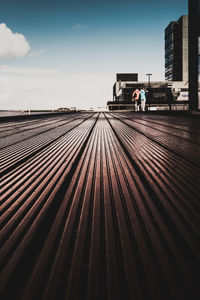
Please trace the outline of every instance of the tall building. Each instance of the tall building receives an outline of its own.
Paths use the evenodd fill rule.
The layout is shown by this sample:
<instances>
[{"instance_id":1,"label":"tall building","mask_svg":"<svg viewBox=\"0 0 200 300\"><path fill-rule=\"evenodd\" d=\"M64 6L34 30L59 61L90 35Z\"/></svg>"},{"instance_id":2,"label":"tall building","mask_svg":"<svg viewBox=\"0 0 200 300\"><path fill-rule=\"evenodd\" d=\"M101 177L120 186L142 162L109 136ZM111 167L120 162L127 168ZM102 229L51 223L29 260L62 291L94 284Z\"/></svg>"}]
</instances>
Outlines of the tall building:
<instances>
[{"instance_id":1,"label":"tall building","mask_svg":"<svg viewBox=\"0 0 200 300\"><path fill-rule=\"evenodd\" d=\"M200 110L200 0L189 0L189 90L190 110L194 111L199 110Z\"/></svg>"},{"instance_id":2,"label":"tall building","mask_svg":"<svg viewBox=\"0 0 200 300\"><path fill-rule=\"evenodd\" d=\"M168 81L183 81L188 82L188 16L184 15L177 21L173 21L169 24L165 30L165 79Z\"/></svg>"}]
</instances>

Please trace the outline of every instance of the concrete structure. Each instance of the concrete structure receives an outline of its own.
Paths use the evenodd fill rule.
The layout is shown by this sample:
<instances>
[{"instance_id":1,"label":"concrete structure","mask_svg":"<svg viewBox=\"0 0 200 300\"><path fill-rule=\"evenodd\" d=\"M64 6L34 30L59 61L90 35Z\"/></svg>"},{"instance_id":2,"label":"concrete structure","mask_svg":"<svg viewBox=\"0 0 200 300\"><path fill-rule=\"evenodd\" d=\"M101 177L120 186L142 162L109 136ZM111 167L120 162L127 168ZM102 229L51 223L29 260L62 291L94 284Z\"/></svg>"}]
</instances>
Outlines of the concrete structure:
<instances>
[{"instance_id":1,"label":"concrete structure","mask_svg":"<svg viewBox=\"0 0 200 300\"><path fill-rule=\"evenodd\" d=\"M150 77L148 82L138 82L138 74L134 73L128 74L117 74L115 83L113 87L113 101L109 101L107 104L109 110L134 110L134 104L132 100L132 93L137 88L141 89L142 88L146 89L147 98L146 105L146 110L172 110L170 109L182 110L189 109L188 102L189 99L188 94L188 16L185 15L180 17L178 21L174 21L169 24L165 30L165 75L166 81L160 82L150 82Z\"/></svg>"},{"instance_id":2,"label":"concrete structure","mask_svg":"<svg viewBox=\"0 0 200 300\"><path fill-rule=\"evenodd\" d=\"M114 102L119 95L120 94L118 94L121 89L128 83L137 83L138 81L138 74L136 73L117 73L116 76L116 81L113 87L113 100ZM124 99L122 100L126 100L128 99Z\"/></svg>"},{"instance_id":3,"label":"concrete structure","mask_svg":"<svg viewBox=\"0 0 200 300\"><path fill-rule=\"evenodd\" d=\"M200 0L189 0L189 89L190 109L191 111L195 111L200 110Z\"/></svg>"},{"instance_id":4,"label":"concrete structure","mask_svg":"<svg viewBox=\"0 0 200 300\"><path fill-rule=\"evenodd\" d=\"M163 81L151 82L149 87L149 82L131 81L126 81L120 82L118 79L113 86L113 101L106 102L109 110L135 110L134 102L132 100L132 93L137 87L138 89L145 88L147 97L146 106L146 110L169 110L173 109L178 110L188 110L188 83L181 81Z\"/></svg>"},{"instance_id":5,"label":"concrete structure","mask_svg":"<svg viewBox=\"0 0 200 300\"><path fill-rule=\"evenodd\" d=\"M177 21L173 21L169 24L165 30L165 79L168 81L183 81L188 82L188 16L184 15Z\"/></svg>"}]
</instances>

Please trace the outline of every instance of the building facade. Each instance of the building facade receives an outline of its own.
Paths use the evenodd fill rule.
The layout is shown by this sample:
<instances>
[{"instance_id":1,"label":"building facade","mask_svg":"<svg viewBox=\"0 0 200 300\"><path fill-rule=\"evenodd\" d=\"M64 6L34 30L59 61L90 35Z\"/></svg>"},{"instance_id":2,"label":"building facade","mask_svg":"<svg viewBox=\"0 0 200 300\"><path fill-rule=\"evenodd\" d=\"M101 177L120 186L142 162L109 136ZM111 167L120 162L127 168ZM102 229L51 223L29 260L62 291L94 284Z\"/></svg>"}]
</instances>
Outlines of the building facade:
<instances>
[{"instance_id":1,"label":"building facade","mask_svg":"<svg viewBox=\"0 0 200 300\"><path fill-rule=\"evenodd\" d=\"M117 73L116 76L116 81L113 87L113 101L115 101L118 96L119 92L123 87L124 86L128 83L134 83L138 81L138 73ZM128 100L125 98L121 100Z\"/></svg>"},{"instance_id":2,"label":"building facade","mask_svg":"<svg viewBox=\"0 0 200 300\"><path fill-rule=\"evenodd\" d=\"M184 15L177 21L173 21L169 24L165 30L165 81L181 81L188 82L188 16Z\"/></svg>"},{"instance_id":3,"label":"building facade","mask_svg":"<svg viewBox=\"0 0 200 300\"><path fill-rule=\"evenodd\" d=\"M131 110L135 110L135 103L132 99L132 94L135 89L145 89L147 98L146 105L146 110L188 110L188 83L176 81L169 81L157 82L153 81L149 86L149 82L135 81L130 80L122 81L118 77L113 87L113 101L108 101L107 104L108 109L112 111L118 110L124 111ZM121 81L121 84L118 83Z\"/></svg>"},{"instance_id":4,"label":"building facade","mask_svg":"<svg viewBox=\"0 0 200 300\"><path fill-rule=\"evenodd\" d=\"M195 111L200 110L200 0L189 0L189 89L190 109L191 111Z\"/></svg>"}]
</instances>

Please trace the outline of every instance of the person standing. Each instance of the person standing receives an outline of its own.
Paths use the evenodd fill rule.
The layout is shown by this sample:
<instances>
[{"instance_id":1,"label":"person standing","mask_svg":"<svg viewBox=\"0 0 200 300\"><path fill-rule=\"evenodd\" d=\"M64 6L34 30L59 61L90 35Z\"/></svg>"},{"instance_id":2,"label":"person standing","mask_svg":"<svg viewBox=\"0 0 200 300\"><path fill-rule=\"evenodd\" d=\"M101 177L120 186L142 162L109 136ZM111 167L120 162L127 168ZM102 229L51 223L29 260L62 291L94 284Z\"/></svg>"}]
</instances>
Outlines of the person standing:
<instances>
[{"instance_id":1,"label":"person standing","mask_svg":"<svg viewBox=\"0 0 200 300\"><path fill-rule=\"evenodd\" d=\"M134 91L132 95L132 100L135 101L135 111L139 111L139 107L140 103L139 104L140 98L140 93L139 89L138 89L134 90Z\"/></svg>"},{"instance_id":2,"label":"person standing","mask_svg":"<svg viewBox=\"0 0 200 300\"><path fill-rule=\"evenodd\" d=\"M167 93L168 104L169 106L169 110L170 112L172 108L172 104L174 100L174 97L171 89L169 89Z\"/></svg>"},{"instance_id":3,"label":"person standing","mask_svg":"<svg viewBox=\"0 0 200 300\"><path fill-rule=\"evenodd\" d=\"M146 93L144 89L141 89L140 92L141 106L141 110L144 111L145 111L146 97Z\"/></svg>"}]
</instances>

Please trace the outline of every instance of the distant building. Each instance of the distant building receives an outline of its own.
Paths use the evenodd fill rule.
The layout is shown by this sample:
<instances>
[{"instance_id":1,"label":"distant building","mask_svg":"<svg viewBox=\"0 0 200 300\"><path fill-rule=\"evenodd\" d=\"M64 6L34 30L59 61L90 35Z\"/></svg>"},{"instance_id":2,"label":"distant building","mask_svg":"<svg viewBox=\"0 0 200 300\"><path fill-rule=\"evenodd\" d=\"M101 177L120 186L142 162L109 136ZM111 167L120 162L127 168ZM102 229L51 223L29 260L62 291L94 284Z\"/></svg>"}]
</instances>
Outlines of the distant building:
<instances>
[{"instance_id":1,"label":"distant building","mask_svg":"<svg viewBox=\"0 0 200 300\"><path fill-rule=\"evenodd\" d=\"M189 89L190 109L191 111L195 111L200 110L200 0L189 0Z\"/></svg>"},{"instance_id":2,"label":"distant building","mask_svg":"<svg viewBox=\"0 0 200 300\"><path fill-rule=\"evenodd\" d=\"M188 110L188 83L176 81L151 82L150 86L148 82L136 81L128 81L118 81L119 77L117 75L116 81L113 87L113 101L108 101L107 104L109 110L135 110L135 105L132 99L132 94L137 87L138 89L145 88L147 97L146 106L146 110L167 110L171 109L182 110Z\"/></svg>"},{"instance_id":3,"label":"distant building","mask_svg":"<svg viewBox=\"0 0 200 300\"><path fill-rule=\"evenodd\" d=\"M184 15L177 21L173 21L169 24L165 30L165 81L181 81L188 82L188 16Z\"/></svg>"},{"instance_id":4,"label":"distant building","mask_svg":"<svg viewBox=\"0 0 200 300\"><path fill-rule=\"evenodd\" d=\"M138 80L138 74L136 73L117 73L116 76L116 81L113 87L113 100L115 101L118 96L118 92L128 83L136 83ZM128 100L125 98L121 99L124 100Z\"/></svg>"}]
</instances>

